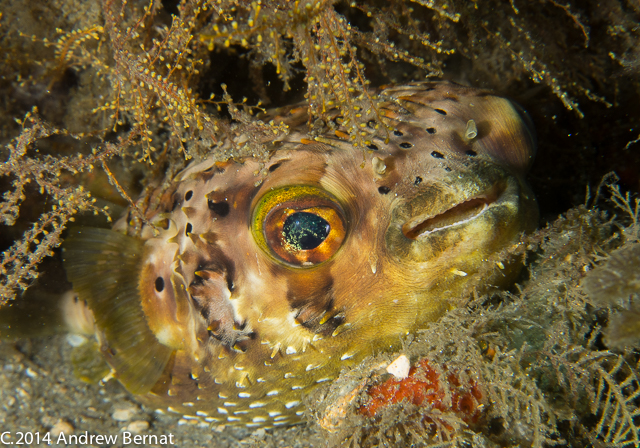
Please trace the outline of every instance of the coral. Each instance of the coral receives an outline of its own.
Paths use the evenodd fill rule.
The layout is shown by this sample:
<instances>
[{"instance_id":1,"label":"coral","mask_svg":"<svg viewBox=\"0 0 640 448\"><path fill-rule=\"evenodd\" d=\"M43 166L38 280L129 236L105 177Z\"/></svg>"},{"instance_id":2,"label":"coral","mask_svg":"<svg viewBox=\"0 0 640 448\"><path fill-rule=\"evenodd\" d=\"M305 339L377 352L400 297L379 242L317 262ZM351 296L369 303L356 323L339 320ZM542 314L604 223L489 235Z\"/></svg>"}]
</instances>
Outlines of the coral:
<instances>
[{"instance_id":1,"label":"coral","mask_svg":"<svg viewBox=\"0 0 640 448\"><path fill-rule=\"evenodd\" d=\"M476 423L481 415L483 396L480 386L471 379L461 380L456 372L438 371L429 364L428 360L424 359L417 362L410 370L407 378L403 379L389 378L385 382L369 387L366 392L369 398L360 408L359 412L371 418L383 413L383 408L399 404L404 406L411 404L419 408L414 419L422 419L421 424L425 427L425 431L437 439L450 440L454 431L460 427L456 419L451 419L451 414L466 423ZM439 416L438 411L444 414Z\"/></svg>"}]
</instances>

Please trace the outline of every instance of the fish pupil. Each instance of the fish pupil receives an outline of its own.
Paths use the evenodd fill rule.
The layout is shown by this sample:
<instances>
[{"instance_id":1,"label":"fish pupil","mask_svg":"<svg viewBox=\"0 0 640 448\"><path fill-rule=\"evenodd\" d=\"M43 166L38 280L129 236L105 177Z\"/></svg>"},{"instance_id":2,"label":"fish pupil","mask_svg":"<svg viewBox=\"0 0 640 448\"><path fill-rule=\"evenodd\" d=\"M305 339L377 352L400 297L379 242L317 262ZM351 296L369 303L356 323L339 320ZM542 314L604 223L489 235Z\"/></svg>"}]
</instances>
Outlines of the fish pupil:
<instances>
[{"instance_id":1,"label":"fish pupil","mask_svg":"<svg viewBox=\"0 0 640 448\"><path fill-rule=\"evenodd\" d=\"M330 231L331 227L327 221L321 217L312 213L304 212L297 212L289 216L285 221L282 232L286 243L296 250L309 250L314 249L320 245L327 237Z\"/></svg>"}]
</instances>

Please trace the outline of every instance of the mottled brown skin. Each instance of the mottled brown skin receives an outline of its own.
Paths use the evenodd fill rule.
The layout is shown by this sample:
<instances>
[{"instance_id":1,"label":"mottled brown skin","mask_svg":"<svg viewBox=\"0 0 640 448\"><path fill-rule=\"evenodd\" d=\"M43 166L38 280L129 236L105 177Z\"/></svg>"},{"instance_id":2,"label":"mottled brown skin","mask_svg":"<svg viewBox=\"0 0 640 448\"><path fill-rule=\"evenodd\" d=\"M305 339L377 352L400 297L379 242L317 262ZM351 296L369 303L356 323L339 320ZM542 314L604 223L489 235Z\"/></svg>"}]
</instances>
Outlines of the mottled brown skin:
<instances>
[{"instance_id":1,"label":"mottled brown skin","mask_svg":"<svg viewBox=\"0 0 640 448\"><path fill-rule=\"evenodd\" d=\"M501 275L481 279L490 255L516 242L521 233L535 228L538 218L534 199L523 179L535 152L531 129L511 102L483 91L444 82L430 82L384 89L380 94L380 109L390 130L367 128L372 143L363 151L329 131L313 140L302 126L294 127L264 167L252 159L219 163L208 160L190 167L177 176L174 196L148 217L159 225L157 237L147 228L138 292L148 326L160 344L173 350L160 376L152 376L143 400L148 404L219 423L273 426L296 423L302 413L300 397L318 383L335 379L343 367L353 365L372 353L397 349L403 336L439 318L446 310L464 303L471 288L484 289L500 281ZM310 265L297 266L280 258L273 241L282 231L265 232L259 211L266 200L274 208L291 199L287 214L295 210L297 195L308 194L301 207L309 208L315 191L325 192L318 202L329 215L345 222L343 233L336 221L326 239L335 238L312 254L296 253ZM281 117L291 123L301 120L299 115ZM477 126L477 136L470 130L469 119ZM287 192L279 189L298 186Z\"/></svg>"}]
</instances>

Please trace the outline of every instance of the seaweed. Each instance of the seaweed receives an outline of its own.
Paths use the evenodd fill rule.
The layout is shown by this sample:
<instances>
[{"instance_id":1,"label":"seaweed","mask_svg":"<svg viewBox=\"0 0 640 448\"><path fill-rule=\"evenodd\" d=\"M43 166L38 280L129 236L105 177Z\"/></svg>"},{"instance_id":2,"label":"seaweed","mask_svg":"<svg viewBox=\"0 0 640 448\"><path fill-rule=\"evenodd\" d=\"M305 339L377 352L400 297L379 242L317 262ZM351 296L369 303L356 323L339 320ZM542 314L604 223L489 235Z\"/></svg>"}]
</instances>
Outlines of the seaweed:
<instances>
[{"instance_id":1,"label":"seaweed","mask_svg":"<svg viewBox=\"0 0 640 448\"><path fill-rule=\"evenodd\" d=\"M23 235L22 239L3 252L0 267L2 278L0 282L0 305L15 294L16 290L25 290L37 276L35 268L45 257L53 255L51 249L59 244L66 224L75 220L74 215L80 210L97 212L104 211L95 205L96 199L81 185L64 185L61 181L62 171L76 172L85 169L92 170L94 164L100 160L99 156L84 157L80 154L75 157L46 157L40 161L26 157L27 150L32 143L38 139L55 135L60 131L45 124L29 112L22 123L23 129L19 137L7 146L9 157L0 167L0 176L12 177L12 190L6 191L3 196L4 200L0 206L0 218L3 225L14 225L19 215L20 207L27 198L31 186L37 186L39 195L47 194L54 202Z\"/></svg>"}]
</instances>

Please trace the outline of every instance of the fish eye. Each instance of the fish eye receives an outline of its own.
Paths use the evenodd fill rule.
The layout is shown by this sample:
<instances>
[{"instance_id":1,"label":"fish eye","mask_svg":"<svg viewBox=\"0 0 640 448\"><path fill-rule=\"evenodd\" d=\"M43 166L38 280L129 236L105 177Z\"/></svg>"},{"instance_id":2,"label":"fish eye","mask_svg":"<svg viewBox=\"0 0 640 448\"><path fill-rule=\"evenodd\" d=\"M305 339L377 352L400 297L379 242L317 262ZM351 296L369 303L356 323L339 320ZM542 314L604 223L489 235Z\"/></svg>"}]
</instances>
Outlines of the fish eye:
<instances>
[{"instance_id":1,"label":"fish eye","mask_svg":"<svg viewBox=\"0 0 640 448\"><path fill-rule=\"evenodd\" d=\"M252 233L259 246L273 257L291 265L303 267L313 266L328 260L337 252L346 236L346 220L342 207L332 195L322 189L310 186L290 186L271 191L261 198L254 210L252 222Z\"/></svg>"}]
</instances>

